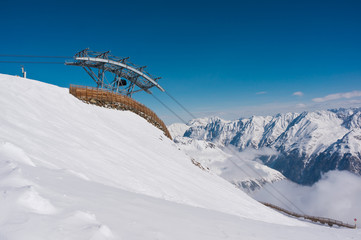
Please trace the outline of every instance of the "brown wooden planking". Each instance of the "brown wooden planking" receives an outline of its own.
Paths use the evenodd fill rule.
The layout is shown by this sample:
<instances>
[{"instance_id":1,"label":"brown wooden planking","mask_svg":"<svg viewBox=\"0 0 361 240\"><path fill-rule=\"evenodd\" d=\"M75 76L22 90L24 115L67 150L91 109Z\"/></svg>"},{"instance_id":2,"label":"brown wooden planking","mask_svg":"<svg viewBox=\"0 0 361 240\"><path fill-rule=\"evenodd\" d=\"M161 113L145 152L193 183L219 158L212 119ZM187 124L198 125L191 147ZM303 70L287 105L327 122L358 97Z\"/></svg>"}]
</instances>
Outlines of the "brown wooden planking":
<instances>
[{"instance_id":1,"label":"brown wooden planking","mask_svg":"<svg viewBox=\"0 0 361 240\"><path fill-rule=\"evenodd\" d=\"M88 103L92 103L91 100L96 102L100 105L107 103L112 104L116 103L120 103L123 107L121 108L124 110L129 110L139 115L144 118L158 128L161 129L168 138L172 139L172 138L166 126L162 120L152 111L144 105L127 96L115 93L107 90L84 86L76 85L70 85L69 93L78 98Z\"/></svg>"},{"instance_id":2,"label":"brown wooden planking","mask_svg":"<svg viewBox=\"0 0 361 240\"><path fill-rule=\"evenodd\" d=\"M287 210L275 205L269 203L263 202L259 202L262 203L264 205L277 210L285 213L292 216L299 218L303 218L309 220L310 220L313 222L319 222L322 224L327 224L330 226L337 225L343 227L351 228L355 229L356 227L356 225L352 225L347 223L344 223L340 221L333 219L320 217L305 215L300 214L290 211Z\"/></svg>"}]
</instances>

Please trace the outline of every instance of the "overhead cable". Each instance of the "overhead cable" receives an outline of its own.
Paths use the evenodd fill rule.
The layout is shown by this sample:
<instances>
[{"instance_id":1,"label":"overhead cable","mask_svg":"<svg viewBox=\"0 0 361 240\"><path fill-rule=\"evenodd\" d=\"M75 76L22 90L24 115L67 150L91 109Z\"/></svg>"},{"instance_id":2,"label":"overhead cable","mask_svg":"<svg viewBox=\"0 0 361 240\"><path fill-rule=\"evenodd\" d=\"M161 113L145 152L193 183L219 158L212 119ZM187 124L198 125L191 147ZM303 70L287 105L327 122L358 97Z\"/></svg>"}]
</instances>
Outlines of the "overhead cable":
<instances>
[{"instance_id":1,"label":"overhead cable","mask_svg":"<svg viewBox=\"0 0 361 240\"><path fill-rule=\"evenodd\" d=\"M14 57L29 58L73 58L70 56L71 57L67 56L45 56L29 55L21 55L5 54L0 54L0 57Z\"/></svg>"},{"instance_id":2,"label":"overhead cable","mask_svg":"<svg viewBox=\"0 0 361 240\"><path fill-rule=\"evenodd\" d=\"M169 107L165 104L158 98L153 94L150 95L152 96L166 108L176 116L179 120L185 124L187 124L187 122L183 119Z\"/></svg>"},{"instance_id":3,"label":"overhead cable","mask_svg":"<svg viewBox=\"0 0 361 240\"><path fill-rule=\"evenodd\" d=\"M0 61L0 63L13 63L28 64L64 64L64 62L46 62L30 61Z\"/></svg>"},{"instance_id":4,"label":"overhead cable","mask_svg":"<svg viewBox=\"0 0 361 240\"><path fill-rule=\"evenodd\" d=\"M266 191L277 200L281 203L285 205L287 207L291 209L289 206L289 204L295 208L301 213L305 215L305 213L290 200L282 193L276 189L275 185L270 184L269 186L274 189L276 193L277 193L285 199L285 200L290 204L285 203L285 202L274 194L268 189L264 187L265 191ZM164 106L170 111L178 118L184 123L187 124L187 122L180 117L171 109L167 106L161 101L152 94L150 94L154 97ZM178 101L171 95L166 91L167 95L173 99L179 105L191 116L195 119L196 117L191 113ZM237 164L231 159L229 157L228 161L229 159L233 165L244 173L250 176L250 174ZM245 161L245 165L250 169L257 175L262 178L262 175L255 170L251 167ZM235 157L242 161L243 161L235 150L231 148L227 148L232 152Z\"/></svg>"},{"instance_id":5,"label":"overhead cable","mask_svg":"<svg viewBox=\"0 0 361 240\"><path fill-rule=\"evenodd\" d=\"M167 91L164 92L174 101L185 111L194 119L196 119L196 117L189 111L178 101Z\"/></svg>"}]
</instances>

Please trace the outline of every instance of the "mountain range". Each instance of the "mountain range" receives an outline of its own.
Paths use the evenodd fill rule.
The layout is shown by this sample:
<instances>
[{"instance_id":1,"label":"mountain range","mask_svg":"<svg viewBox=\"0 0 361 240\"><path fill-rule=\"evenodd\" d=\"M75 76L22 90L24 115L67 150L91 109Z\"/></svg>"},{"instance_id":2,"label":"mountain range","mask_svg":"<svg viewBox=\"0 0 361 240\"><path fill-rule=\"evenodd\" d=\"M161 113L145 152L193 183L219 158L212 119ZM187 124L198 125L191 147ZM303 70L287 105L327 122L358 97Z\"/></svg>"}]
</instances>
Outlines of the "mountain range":
<instances>
[{"instance_id":1,"label":"mountain range","mask_svg":"<svg viewBox=\"0 0 361 240\"><path fill-rule=\"evenodd\" d=\"M278 114L274 116L254 116L233 121L229 121L216 117L195 119L186 124L172 124L169 129L173 137L177 136L210 142L221 148L232 146L241 152L251 149L259 151L259 159L266 165L281 172L287 178L299 184L310 185L318 181L323 174L331 170L346 170L361 176L361 108L345 108L310 112Z\"/></svg>"}]
</instances>

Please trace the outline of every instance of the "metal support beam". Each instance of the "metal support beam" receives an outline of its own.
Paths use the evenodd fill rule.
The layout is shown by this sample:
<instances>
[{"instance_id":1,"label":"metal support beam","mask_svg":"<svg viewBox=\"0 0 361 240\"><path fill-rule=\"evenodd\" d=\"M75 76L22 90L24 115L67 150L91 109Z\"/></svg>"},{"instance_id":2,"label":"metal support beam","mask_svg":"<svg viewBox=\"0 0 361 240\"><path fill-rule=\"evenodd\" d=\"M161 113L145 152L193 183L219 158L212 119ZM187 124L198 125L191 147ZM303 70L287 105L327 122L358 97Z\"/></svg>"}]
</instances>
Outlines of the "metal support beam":
<instances>
[{"instance_id":1,"label":"metal support beam","mask_svg":"<svg viewBox=\"0 0 361 240\"><path fill-rule=\"evenodd\" d=\"M74 55L74 61L65 63L66 65L81 66L91 77L96 83L98 87L106 88L112 91L123 93L129 96L136 92L143 91L150 93L149 88L155 87L164 92L165 90L156 82L161 78L157 77L153 77L145 71L146 66L137 66L129 62L129 57L125 58L118 58L110 54L110 51L104 52L94 52L87 49L85 49ZM108 82L105 75L106 72L113 74L112 81ZM93 68L98 70L98 74L94 74ZM123 84L125 80L126 84Z\"/></svg>"}]
</instances>

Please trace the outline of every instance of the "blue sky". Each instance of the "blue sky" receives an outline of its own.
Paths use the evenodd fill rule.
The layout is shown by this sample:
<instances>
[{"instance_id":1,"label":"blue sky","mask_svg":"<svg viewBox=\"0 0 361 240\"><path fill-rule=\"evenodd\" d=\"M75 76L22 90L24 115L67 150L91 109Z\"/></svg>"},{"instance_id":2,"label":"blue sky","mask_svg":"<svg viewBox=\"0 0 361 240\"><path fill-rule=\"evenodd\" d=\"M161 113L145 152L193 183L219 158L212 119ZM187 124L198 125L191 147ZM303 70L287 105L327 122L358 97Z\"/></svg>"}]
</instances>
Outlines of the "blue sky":
<instances>
[{"instance_id":1,"label":"blue sky","mask_svg":"<svg viewBox=\"0 0 361 240\"><path fill-rule=\"evenodd\" d=\"M0 11L0 26L1 34L0 54L73 56L76 52L88 47L95 51L111 50L112 54L118 56L129 56L136 65L147 65L150 73L163 78L158 82L197 117L216 115L229 119L289 111L297 112L337 107L350 107L361 106L361 1L226 1L35 1L14 1L2 0ZM28 77L68 88L70 83L88 85L94 84L81 68L59 65L46 65L24 64L28 73ZM179 121L151 97L143 92L134 97L154 110L168 123ZM155 89L153 93L164 101L186 120L191 118L172 102L170 98ZM20 64L8 64L0 63L0 73L13 74L20 74ZM1 61L10 60L20 60L1 57Z\"/></svg>"}]
</instances>

